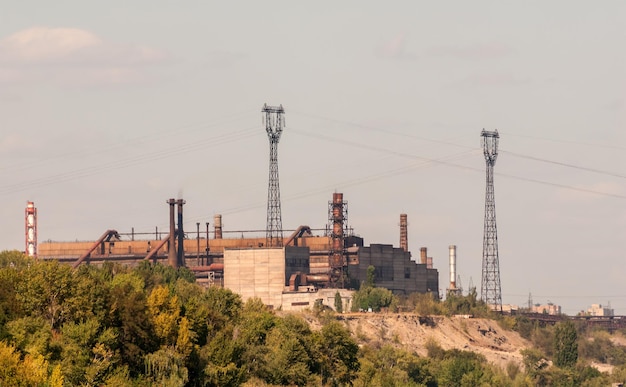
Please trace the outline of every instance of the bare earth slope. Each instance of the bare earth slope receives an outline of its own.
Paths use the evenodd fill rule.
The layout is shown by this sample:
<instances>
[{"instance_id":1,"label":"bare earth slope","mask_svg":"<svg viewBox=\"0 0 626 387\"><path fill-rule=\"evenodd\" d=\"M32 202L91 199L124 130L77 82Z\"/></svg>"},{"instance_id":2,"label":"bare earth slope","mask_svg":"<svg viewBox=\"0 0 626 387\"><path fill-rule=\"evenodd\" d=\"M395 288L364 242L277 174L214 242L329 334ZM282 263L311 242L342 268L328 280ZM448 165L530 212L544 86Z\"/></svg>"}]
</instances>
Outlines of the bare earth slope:
<instances>
[{"instance_id":1,"label":"bare earth slope","mask_svg":"<svg viewBox=\"0 0 626 387\"><path fill-rule=\"evenodd\" d=\"M352 313L338 315L338 319L346 325L358 341L365 343L376 343L396 345L417 353L421 356L427 356L425 345L428 339L433 339L444 349L455 349L471 351L484 355L488 362L492 363L504 368L508 362L513 362L522 366L522 356L519 350L530 347L530 343L519 336L517 332L503 330L494 320L475 318L430 316L419 316L415 314L399 313ZM309 320L314 330L316 324Z\"/></svg>"}]
</instances>

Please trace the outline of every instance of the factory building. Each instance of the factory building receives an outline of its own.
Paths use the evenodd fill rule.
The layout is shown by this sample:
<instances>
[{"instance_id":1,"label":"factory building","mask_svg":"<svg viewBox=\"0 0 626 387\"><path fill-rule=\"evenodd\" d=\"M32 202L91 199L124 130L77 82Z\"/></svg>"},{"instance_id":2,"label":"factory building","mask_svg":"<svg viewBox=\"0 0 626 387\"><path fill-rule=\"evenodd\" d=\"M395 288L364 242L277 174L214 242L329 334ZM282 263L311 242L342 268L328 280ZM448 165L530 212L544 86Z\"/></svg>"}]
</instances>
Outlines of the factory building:
<instances>
[{"instance_id":1,"label":"factory building","mask_svg":"<svg viewBox=\"0 0 626 387\"><path fill-rule=\"evenodd\" d=\"M425 263L417 263L411 259L411 253L403 249L384 244L373 244L367 247L359 247L354 250L359 264L354 269L350 267L350 276L363 283L367 278L367 268L372 265L375 269L375 281L376 286L387 288L396 294L405 295L413 293L431 293L438 298L438 271Z\"/></svg>"},{"instance_id":2,"label":"factory building","mask_svg":"<svg viewBox=\"0 0 626 387\"><path fill-rule=\"evenodd\" d=\"M363 238L345 232L345 211L340 206L344 204L341 194L334 194L329 217L333 223L324 230L322 235L315 235L309 226L300 226L288 237L281 238L282 247L266 247L266 238L244 236L245 230L232 233L243 237L223 238L228 232L223 230L221 215L214 217L214 231L210 232L208 222L205 230L201 230L198 222L196 230L186 232L181 239L179 233L166 230L147 233L122 234L108 229L97 241L75 242L39 242L37 254L39 259L54 259L77 266L81 264L98 264L107 261L136 265L143 260L168 264L175 261L178 266L185 266L195 272L198 282L207 286L223 286L241 295L244 300L256 296L269 306L285 310L310 309L316 302L334 308L335 293L339 292L344 302L344 309L348 309L351 298L350 289L357 290L360 284L366 281L368 268L373 265L375 272L375 285L389 289L400 296L415 293L429 293L439 299L438 271L432 266L432 257L427 257L426 248L421 249L419 262L413 260L407 244L405 214L401 215L401 247L395 247L390 244L373 244L365 247Z\"/></svg>"}]
</instances>

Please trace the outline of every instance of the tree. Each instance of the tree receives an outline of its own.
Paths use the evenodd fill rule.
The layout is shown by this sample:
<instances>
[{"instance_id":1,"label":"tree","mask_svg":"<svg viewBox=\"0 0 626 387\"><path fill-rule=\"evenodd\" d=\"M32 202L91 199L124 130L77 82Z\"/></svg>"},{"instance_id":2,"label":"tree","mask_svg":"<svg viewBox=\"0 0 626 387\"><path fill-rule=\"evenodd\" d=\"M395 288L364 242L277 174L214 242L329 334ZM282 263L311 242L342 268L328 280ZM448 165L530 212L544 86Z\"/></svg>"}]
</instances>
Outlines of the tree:
<instances>
[{"instance_id":1,"label":"tree","mask_svg":"<svg viewBox=\"0 0 626 387\"><path fill-rule=\"evenodd\" d=\"M27 268L22 270L23 280L18 283L17 301L22 303L23 308L27 313L39 315L43 316L49 323L52 328L56 328L61 325L70 313L71 305L67 302L73 293L76 282L72 272L72 268L68 265L63 265L55 261L48 261L44 262L38 262Z\"/></svg>"},{"instance_id":2,"label":"tree","mask_svg":"<svg viewBox=\"0 0 626 387\"><path fill-rule=\"evenodd\" d=\"M267 337L267 344L268 350L266 362L267 382L280 385L295 385L300 386L307 385L309 381L311 373L309 367L310 359L301 337L300 337L283 324L279 324L270 331Z\"/></svg>"},{"instance_id":3,"label":"tree","mask_svg":"<svg viewBox=\"0 0 626 387\"><path fill-rule=\"evenodd\" d=\"M120 351L123 362L129 366L129 371L133 374L141 373L144 369L144 365L143 358L145 354L153 351L157 345L147 306L146 298L144 293L135 291L129 283L123 285L114 287L111 291L111 304L109 313L107 317L108 320L107 325L114 328L119 338L120 346Z\"/></svg>"},{"instance_id":4,"label":"tree","mask_svg":"<svg viewBox=\"0 0 626 387\"><path fill-rule=\"evenodd\" d=\"M338 290L335 294L334 303L336 312L338 313L342 313L343 311L343 300Z\"/></svg>"},{"instance_id":5,"label":"tree","mask_svg":"<svg viewBox=\"0 0 626 387\"><path fill-rule=\"evenodd\" d=\"M367 281L366 279L365 286L368 287L374 287L375 285L375 268L373 265L369 265L367 269Z\"/></svg>"},{"instance_id":6,"label":"tree","mask_svg":"<svg viewBox=\"0 0 626 387\"><path fill-rule=\"evenodd\" d=\"M147 354L145 357L146 369L147 373L151 376L156 384L160 386L177 387L183 387L189 380L188 375L188 371L184 364L184 359L182 355L172 347L167 346L153 353Z\"/></svg>"},{"instance_id":7,"label":"tree","mask_svg":"<svg viewBox=\"0 0 626 387\"><path fill-rule=\"evenodd\" d=\"M316 341L323 383L331 383L331 385L350 385L360 368L360 364L357 355L358 351L358 347L356 343L350 335L349 331L336 321L333 321L326 325L318 332L316 332Z\"/></svg>"},{"instance_id":8,"label":"tree","mask_svg":"<svg viewBox=\"0 0 626 387\"><path fill-rule=\"evenodd\" d=\"M578 359L578 344L577 342L578 338L576 328L573 322L569 321L560 322L555 328L554 341L554 364L562 368L570 368L574 366Z\"/></svg>"}]
</instances>

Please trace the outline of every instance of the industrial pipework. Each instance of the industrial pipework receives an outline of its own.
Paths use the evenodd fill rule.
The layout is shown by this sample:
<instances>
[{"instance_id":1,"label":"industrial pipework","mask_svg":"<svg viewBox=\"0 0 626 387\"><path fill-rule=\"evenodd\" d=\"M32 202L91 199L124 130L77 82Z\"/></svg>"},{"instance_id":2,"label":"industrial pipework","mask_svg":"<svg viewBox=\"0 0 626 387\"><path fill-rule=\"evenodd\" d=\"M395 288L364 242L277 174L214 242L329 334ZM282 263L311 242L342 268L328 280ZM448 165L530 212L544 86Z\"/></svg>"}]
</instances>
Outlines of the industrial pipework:
<instances>
[{"instance_id":1,"label":"industrial pipework","mask_svg":"<svg viewBox=\"0 0 626 387\"><path fill-rule=\"evenodd\" d=\"M90 257L91 253L95 250L100 246L101 248L101 254L104 255L106 251L104 245L105 242L110 242L109 248L110 250L114 241L119 241L120 239L119 233L115 230L107 230L90 248L89 250L79 257L77 261L73 265L74 270L86 259Z\"/></svg>"}]
</instances>

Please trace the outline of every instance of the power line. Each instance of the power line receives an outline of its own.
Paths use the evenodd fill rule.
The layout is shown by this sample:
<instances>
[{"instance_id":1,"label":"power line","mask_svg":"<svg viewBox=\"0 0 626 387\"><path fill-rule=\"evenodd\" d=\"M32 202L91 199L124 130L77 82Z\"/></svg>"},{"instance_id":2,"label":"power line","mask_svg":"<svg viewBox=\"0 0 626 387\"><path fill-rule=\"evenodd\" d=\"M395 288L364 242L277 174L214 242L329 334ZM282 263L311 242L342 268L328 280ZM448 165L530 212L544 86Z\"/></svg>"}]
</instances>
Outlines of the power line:
<instances>
[{"instance_id":1,"label":"power line","mask_svg":"<svg viewBox=\"0 0 626 387\"><path fill-rule=\"evenodd\" d=\"M616 146L618 145L592 143L579 141L558 139L553 139L544 137L527 135L518 134L507 132L502 132L509 136L513 136L538 140L567 144L582 145L587 147L590 146L600 148L612 149L621 150L626 150L626 147Z\"/></svg>"},{"instance_id":2,"label":"power line","mask_svg":"<svg viewBox=\"0 0 626 387\"><path fill-rule=\"evenodd\" d=\"M480 169L468 166L451 163L450 162L423 157L369 145L365 145L351 141L341 140L342 145L348 145L362 148L409 158L423 160L438 164L482 173L483 171ZM622 199L626 199L626 195L615 194L606 192L582 188L551 182L534 179L503 173L494 173L495 175L528 182L582 192ZM292 132L329 141L337 142L331 137L317 134L313 134L291 129Z\"/></svg>"},{"instance_id":3,"label":"power line","mask_svg":"<svg viewBox=\"0 0 626 387\"><path fill-rule=\"evenodd\" d=\"M467 148L472 150L475 147L463 145L449 141L444 140L440 140L404 133L378 128L371 126L348 121L325 117L313 114L303 113L296 113L304 116L324 120L330 122L347 125L373 131L426 141L428 142ZM582 166L574 165L562 162L544 159L503 150L501 152L509 154L518 157L562 166L615 177L622 178L626 178L626 175L619 174L603 170L590 168ZM596 144L566 140L559 140L523 135L519 135L501 131L503 133L514 136L556 142L581 145L615 149L622 150L626 150L625 147L603 144Z\"/></svg>"},{"instance_id":4,"label":"power line","mask_svg":"<svg viewBox=\"0 0 626 387\"><path fill-rule=\"evenodd\" d=\"M0 166L0 170L22 171L37 167L44 164L50 166L51 162L86 156L91 156L108 153L112 150L119 149L131 146L135 149L139 146L143 146L163 140L165 138L170 138L174 136L178 133L192 133L196 131L206 129L231 123L238 121L245 117L250 112L244 112L218 118L208 123L200 124L191 124L172 129L164 129L154 133L122 139L104 147L78 147L75 151L59 154L25 163L21 161L16 163L10 163Z\"/></svg>"},{"instance_id":5,"label":"power line","mask_svg":"<svg viewBox=\"0 0 626 387\"><path fill-rule=\"evenodd\" d=\"M557 161L544 159L536 157L521 154L504 150L501 151L501 152L517 157L531 160L553 164L566 167L572 168L604 175L621 178L626 178L626 175L623 175L615 173L602 170L585 167L566 163Z\"/></svg>"},{"instance_id":6,"label":"power line","mask_svg":"<svg viewBox=\"0 0 626 387\"><path fill-rule=\"evenodd\" d=\"M105 163L89 167L83 168L48 176L38 179L3 186L0 190L0 195L22 191L33 188L37 188L90 176L106 171L120 169L142 164L146 162L172 157L184 153L206 149L207 146L218 146L245 138L256 136L260 136L255 127L206 139L202 141L192 143L179 147L166 150L158 150Z\"/></svg>"}]
</instances>

